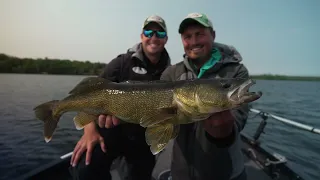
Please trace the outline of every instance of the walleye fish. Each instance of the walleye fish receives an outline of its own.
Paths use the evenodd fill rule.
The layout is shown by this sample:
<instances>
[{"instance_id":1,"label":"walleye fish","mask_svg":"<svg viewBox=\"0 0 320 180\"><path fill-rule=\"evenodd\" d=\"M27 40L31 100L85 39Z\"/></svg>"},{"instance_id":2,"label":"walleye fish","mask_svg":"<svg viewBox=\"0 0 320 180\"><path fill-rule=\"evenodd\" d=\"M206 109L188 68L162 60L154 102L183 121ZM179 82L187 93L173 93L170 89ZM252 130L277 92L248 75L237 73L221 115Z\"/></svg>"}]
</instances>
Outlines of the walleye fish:
<instances>
[{"instance_id":1,"label":"walleye fish","mask_svg":"<svg viewBox=\"0 0 320 180\"><path fill-rule=\"evenodd\" d=\"M60 117L67 112L79 112L74 118L74 123L77 129L82 129L85 125L97 120L99 115L104 114L114 115L126 123L140 124L141 126L146 128L145 137L152 153L156 154L163 150L168 142L176 137L179 131L179 125L200 121L205 119L214 113L239 107L243 104L252 102L260 98L262 94L261 92L248 92L250 86L256 82L250 79L242 79L238 78L232 79L204 79L184 80L172 82L159 80L148 82L131 81L120 83L112 82L103 78L95 77L89 77L84 79L71 90L68 96L61 100L55 100L43 103L34 108L36 118L44 122L44 137L46 142L50 141L59 121Z\"/></svg>"}]
</instances>

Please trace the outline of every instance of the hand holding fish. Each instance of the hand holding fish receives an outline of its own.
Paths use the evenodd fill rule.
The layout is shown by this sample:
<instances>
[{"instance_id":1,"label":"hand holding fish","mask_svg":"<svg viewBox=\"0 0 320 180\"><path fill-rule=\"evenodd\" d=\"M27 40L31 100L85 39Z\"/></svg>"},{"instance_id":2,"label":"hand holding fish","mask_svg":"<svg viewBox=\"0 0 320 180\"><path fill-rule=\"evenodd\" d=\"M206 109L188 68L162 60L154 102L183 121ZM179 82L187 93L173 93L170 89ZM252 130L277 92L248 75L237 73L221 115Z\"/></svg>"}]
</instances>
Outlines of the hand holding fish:
<instances>
[{"instance_id":1,"label":"hand holding fish","mask_svg":"<svg viewBox=\"0 0 320 180\"><path fill-rule=\"evenodd\" d=\"M109 115L100 115L98 119L98 124L100 128L111 128L120 124L120 120L117 117Z\"/></svg>"},{"instance_id":2,"label":"hand holding fish","mask_svg":"<svg viewBox=\"0 0 320 180\"><path fill-rule=\"evenodd\" d=\"M231 110L229 110L220 112L214 114L204 121L204 127L207 132L212 136L215 138L223 138L229 136L232 132L234 125L235 118L233 116L230 111Z\"/></svg>"},{"instance_id":3,"label":"hand holding fish","mask_svg":"<svg viewBox=\"0 0 320 180\"><path fill-rule=\"evenodd\" d=\"M99 143L103 152L106 152L106 148L103 137L101 136L100 135L95 126L96 126L94 122L93 122L89 124L84 128L84 133L80 140L78 142L73 152L70 164L73 166L76 166L82 154L86 151L86 165L90 164L92 152L97 143Z\"/></svg>"}]
</instances>

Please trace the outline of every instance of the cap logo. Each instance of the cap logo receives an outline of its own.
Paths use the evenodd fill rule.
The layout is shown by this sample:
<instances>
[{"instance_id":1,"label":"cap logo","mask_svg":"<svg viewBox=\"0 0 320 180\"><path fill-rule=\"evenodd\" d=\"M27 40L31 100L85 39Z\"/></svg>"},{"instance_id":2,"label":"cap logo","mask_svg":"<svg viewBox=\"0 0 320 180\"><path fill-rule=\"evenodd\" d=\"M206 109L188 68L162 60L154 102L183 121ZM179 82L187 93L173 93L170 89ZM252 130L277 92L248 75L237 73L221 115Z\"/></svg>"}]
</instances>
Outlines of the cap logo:
<instances>
[{"instance_id":1,"label":"cap logo","mask_svg":"<svg viewBox=\"0 0 320 180\"><path fill-rule=\"evenodd\" d=\"M154 21L163 23L163 21L160 17L156 16L152 16L148 18L147 21Z\"/></svg>"},{"instance_id":2,"label":"cap logo","mask_svg":"<svg viewBox=\"0 0 320 180\"><path fill-rule=\"evenodd\" d=\"M187 18L199 18L203 16L202 14L198 13L191 13L189 14L188 14Z\"/></svg>"}]
</instances>

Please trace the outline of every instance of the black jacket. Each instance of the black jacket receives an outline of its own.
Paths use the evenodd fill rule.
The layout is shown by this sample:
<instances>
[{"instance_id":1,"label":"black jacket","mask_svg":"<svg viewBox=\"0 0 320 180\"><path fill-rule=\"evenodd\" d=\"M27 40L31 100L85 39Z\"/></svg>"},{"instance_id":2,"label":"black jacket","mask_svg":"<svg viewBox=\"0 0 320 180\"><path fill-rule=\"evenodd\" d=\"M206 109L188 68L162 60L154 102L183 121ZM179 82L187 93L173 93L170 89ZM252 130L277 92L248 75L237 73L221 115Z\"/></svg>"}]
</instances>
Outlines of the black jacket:
<instances>
[{"instance_id":1,"label":"black jacket","mask_svg":"<svg viewBox=\"0 0 320 180\"><path fill-rule=\"evenodd\" d=\"M119 55L114 59L109 62L106 66L104 70L99 76L105 78L114 82L121 82L130 80L137 81L159 80L161 76L163 71L171 64L170 58L168 53L165 49L161 56L160 61L155 65L150 63L150 62L144 54L141 43L138 43L131 48L127 50L127 52ZM144 140L144 135L145 129L137 124L123 124L121 128L123 133L124 132L126 136L135 137L142 137Z\"/></svg>"},{"instance_id":2,"label":"black jacket","mask_svg":"<svg viewBox=\"0 0 320 180\"><path fill-rule=\"evenodd\" d=\"M120 82L130 80L137 80L141 81L148 80L159 80L163 71L170 65L170 59L169 55L166 50L162 53L161 60L155 65L151 64L147 58L144 54L141 43L139 43L128 49L127 53L121 54L119 55L109 63L107 65L103 71L100 76L101 77L108 79L115 82Z\"/></svg>"}]
</instances>

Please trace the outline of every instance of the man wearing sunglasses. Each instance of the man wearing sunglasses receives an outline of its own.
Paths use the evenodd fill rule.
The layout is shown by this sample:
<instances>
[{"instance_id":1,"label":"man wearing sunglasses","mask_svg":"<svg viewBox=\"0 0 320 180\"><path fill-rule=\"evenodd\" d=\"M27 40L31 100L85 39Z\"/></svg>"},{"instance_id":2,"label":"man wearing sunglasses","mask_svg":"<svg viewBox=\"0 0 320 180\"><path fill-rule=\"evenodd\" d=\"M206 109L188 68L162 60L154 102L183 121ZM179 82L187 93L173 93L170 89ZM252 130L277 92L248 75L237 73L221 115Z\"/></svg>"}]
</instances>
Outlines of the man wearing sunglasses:
<instances>
[{"instance_id":1,"label":"man wearing sunglasses","mask_svg":"<svg viewBox=\"0 0 320 180\"><path fill-rule=\"evenodd\" d=\"M225 180L246 180L246 176L241 148L240 132L245 126L249 110L248 105L243 105L241 108L214 114L206 120L192 124L181 125L179 134L174 142L172 154L171 173L173 180L210 180L214 179ZM249 74L245 66L241 64L242 58L238 52L233 47L214 42L216 34L211 22L205 14L197 13L191 13L182 21L179 27L179 31L184 49L185 53L184 58L181 62L167 68L163 73L161 79L166 80L173 81L198 78L248 78Z\"/></svg>"},{"instance_id":2,"label":"man wearing sunglasses","mask_svg":"<svg viewBox=\"0 0 320 180\"><path fill-rule=\"evenodd\" d=\"M98 125L91 123L84 128L84 133L75 148L72 155L70 168L73 179L82 180L87 180L91 179L98 180L111 180L110 169L112 162L118 157L125 157L127 163L129 168L129 172L128 176L133 180L151 180L153 169L155 165L155 157L151 152L149 147L145 141L145 129L139 125L131 124L124 124L118 125L119 120L116 117L108 115L100 115ZM170 60L169 55L164 47L168 39L166 23L161 17L154 15L147 18L144 22L141 34L141 42L135 45L125 53L121 54L114 59L110 61L103 72L100 76L115 82L121 82L131 80L143 81L146 80L159 80L163 71L170 65Z\"/></svg>"}]
</instances>

